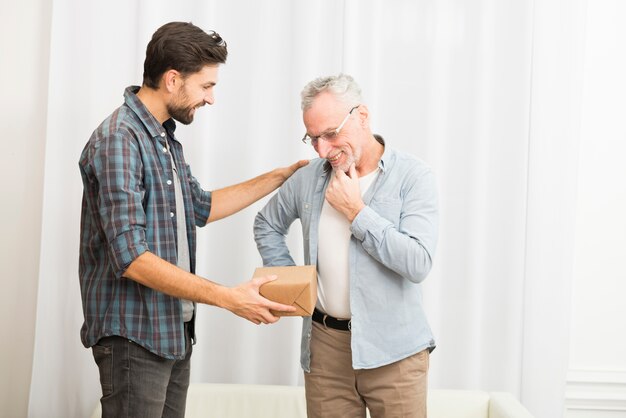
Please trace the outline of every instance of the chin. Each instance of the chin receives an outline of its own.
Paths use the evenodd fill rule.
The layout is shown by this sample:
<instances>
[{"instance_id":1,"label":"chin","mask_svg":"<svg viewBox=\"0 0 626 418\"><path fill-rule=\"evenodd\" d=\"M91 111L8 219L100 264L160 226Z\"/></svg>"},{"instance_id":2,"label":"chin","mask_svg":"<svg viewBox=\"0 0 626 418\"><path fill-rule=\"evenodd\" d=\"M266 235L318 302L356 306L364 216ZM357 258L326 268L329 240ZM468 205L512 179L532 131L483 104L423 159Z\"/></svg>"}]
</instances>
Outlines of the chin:
<instances>
[{"instance_id":1,"label":"chin","mask_svg":"<svg viewBox=\"0 0 626 418\"><path fill-rule=\"evenodd\" d=\"M175 119L180 123L184 125L188 125L192 123L193 121L193 117L188 117L186 118L173 118Z\"/></svg>"},{"instance_id":2,"label":"chin","mask_svg":"<svg viewBox=\"0 0 626 418\"><path fill-rule=\"evenodd\" d=\"M341 164L343 165L338 166L334 166L332 167L333 171L341 171L345 173L348 173L349 171L349 165L346 165L348 166Z\"/></svg>"}]
</instances>

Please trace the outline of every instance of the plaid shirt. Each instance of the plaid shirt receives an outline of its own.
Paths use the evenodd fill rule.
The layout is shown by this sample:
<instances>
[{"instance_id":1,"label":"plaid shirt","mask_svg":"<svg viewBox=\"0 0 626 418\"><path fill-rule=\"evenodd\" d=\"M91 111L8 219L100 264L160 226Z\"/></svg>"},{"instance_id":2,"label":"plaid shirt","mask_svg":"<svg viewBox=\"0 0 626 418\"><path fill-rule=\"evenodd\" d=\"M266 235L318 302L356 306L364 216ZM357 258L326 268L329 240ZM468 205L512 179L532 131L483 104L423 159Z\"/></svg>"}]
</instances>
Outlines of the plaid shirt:
<instances>
[{"instance_id":1,"label":"plaid shirt","mask_svg":"<svg viewBox=\"0 0 626 418\"><path fill-rule=\"evenodd\" d=\"M177 264L177 236L175 190L172 175L172 163L166 147L166 137L170 138L170 148L179 173L184 200L191 272L195 272L196 226L205 226L211 207L211 192L203 191L184 160L182 146L174 137L175 123L170 118L162 126L135 95L139 88L133 85L124 91L125 103L110 115L94 132L82 152L79 163L84 189L82 205L79 272L84 318L80 337L85 347L91 347L102 337L116 335L132 340L159 356L170 359L184 358L185 342L181 300L151 289L123 276L130 263L144 252L149 251L173 264Z\"/></svg>"}]
</instances>

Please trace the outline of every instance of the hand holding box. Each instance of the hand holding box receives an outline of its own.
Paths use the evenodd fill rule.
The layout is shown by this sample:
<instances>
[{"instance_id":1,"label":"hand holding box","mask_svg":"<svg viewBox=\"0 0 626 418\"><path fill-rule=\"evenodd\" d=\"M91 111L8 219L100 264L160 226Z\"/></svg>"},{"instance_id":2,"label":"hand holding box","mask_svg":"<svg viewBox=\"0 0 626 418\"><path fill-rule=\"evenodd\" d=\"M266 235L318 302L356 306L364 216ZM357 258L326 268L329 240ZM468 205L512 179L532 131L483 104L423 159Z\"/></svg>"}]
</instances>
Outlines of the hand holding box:
<instances>
[{"instance_id":1,"label":"hand holding box","mask_svg":"<svg viewBox=\"0 0 626 418\"><path fill-rule=\"evenodd\" d=\"M290 313L271 311L273 315L280 316L311 316L315 307L317 299L317 276L316 267L312 265L299 266L260 267L255 270L252 278L272 275L276 275L278 278L261 286L259 291L262 296L270 300L287 305L295 306L297 311Z\"/></svg>"}]
</instances>

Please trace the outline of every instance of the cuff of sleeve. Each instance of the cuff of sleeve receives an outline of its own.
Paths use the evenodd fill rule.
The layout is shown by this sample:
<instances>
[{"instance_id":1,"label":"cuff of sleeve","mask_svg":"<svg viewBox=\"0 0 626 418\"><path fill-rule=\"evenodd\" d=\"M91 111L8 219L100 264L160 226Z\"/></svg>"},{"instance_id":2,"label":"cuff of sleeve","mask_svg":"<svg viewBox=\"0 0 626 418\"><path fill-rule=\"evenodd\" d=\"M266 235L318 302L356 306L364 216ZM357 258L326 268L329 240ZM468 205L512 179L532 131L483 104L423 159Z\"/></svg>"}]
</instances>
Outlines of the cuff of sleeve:
<instances>
[{"instance_id":1,"label":"cuff of sleeve","mask_svg":"<svg viewBox=\"0 0 626 418\"><path fill-rule=\"evenodd\" d=\"M376 228L377 224L376 219L378 218L378 214L372 209L368 206L365 206L357 215L353 220L351 227L351 231L355 237L361 241L365 239L367 232Z\"/></svg>"},{"instance_id":2,"label":"cuff of sleeve","mask_svg":"<svg viewBox=\"0 0 626 418\"><path fill-rule=\"evenodd\" d=\"M201 227L206 225L208 218L210 214L212 202L212 196L210 191L198 191L197 197L194 201L194 215L196 226Z\"/></svg>"},{"instance_id":3,"label":"cuff of sleeve","mask_svg":"<svg viewBox=\"0 0 626 418\"><path fill-rule=\"evenodd\" d=\"M135 229L123 233L117 236L111 243L111 256L117 278L121 278L123 274L131 263L140 255L149 250L148 246L145 239L145 231L142 229Z\"/></svg>"}]
</instances>

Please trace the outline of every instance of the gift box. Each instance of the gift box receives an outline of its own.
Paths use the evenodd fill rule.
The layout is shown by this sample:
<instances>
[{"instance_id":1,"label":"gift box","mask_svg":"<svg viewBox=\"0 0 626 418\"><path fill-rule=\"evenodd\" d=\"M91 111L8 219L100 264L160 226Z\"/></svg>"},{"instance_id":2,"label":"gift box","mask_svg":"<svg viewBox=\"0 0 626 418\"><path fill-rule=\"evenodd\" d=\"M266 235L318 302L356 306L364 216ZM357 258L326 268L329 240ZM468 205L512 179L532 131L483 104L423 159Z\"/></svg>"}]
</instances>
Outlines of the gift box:
<instances>
[{"instance_id":1,"label":"gift box","mask_svg":"<svg viewBox=\"0 0 626 418\"><path fill-rule=\"evenodd\" d=\"M271 275L275 275L279 278L271 282L266 283L261 286L259 291L262 296L268 299L279 303L296 307L296 311L290 313L271 311L275 316L311 316L315 307L317 299L317 276L316 267L312 265L306 265L304 266L292 266L260 267L255 270L253 277L262 277Z\"/></svg>"}]
</instances>

